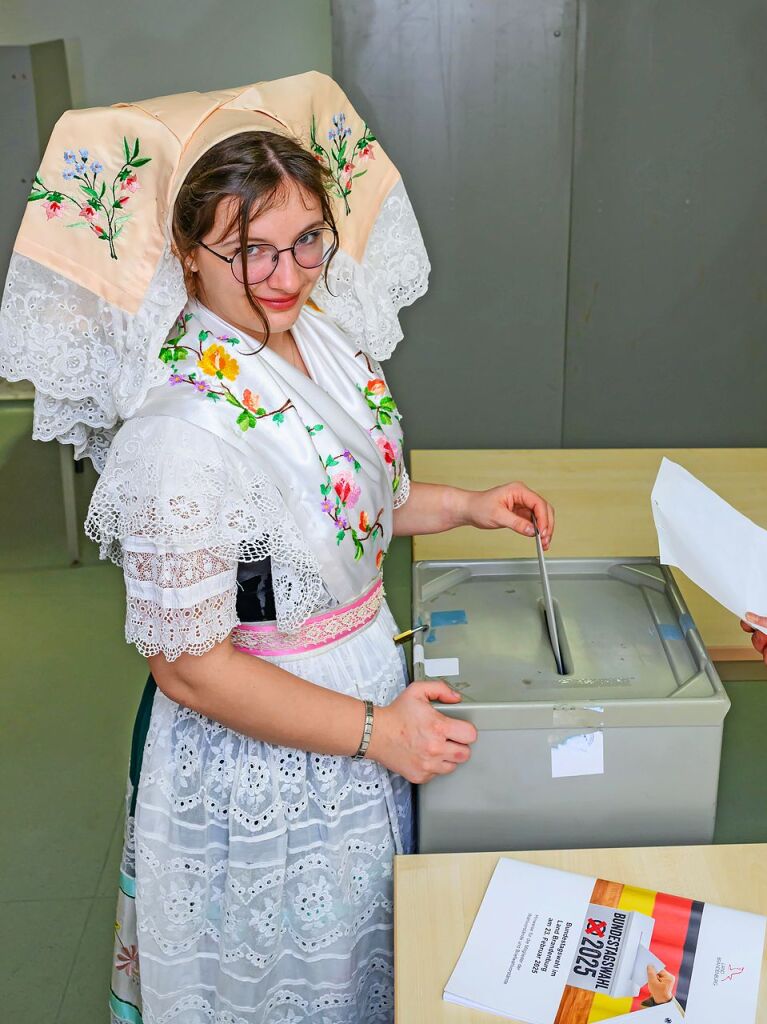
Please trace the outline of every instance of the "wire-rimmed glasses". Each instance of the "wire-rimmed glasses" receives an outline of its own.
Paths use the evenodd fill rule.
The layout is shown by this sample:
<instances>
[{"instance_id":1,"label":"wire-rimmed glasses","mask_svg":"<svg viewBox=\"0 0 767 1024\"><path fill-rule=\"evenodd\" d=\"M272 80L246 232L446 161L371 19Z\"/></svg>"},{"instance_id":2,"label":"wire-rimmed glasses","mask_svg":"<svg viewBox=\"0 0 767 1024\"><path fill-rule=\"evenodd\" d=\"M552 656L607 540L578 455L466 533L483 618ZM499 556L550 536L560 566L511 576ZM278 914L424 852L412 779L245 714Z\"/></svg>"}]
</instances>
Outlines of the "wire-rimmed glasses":
<instances>
[{"instance_id":1,"label":"wire-rimmed glasses","mask_svg":"<svg viewBox=\"0 0 767 1024\"><path fill-rule=\"evenodd\" d=\"M291 251L298 266L304 269L314 269L326 263L336 251L338 247L338 237L336 231L328 225L305 231L291 246L281 249L269 243L261 242L250 243L246 251L246 282L251 285L262 283L276 270L281 253ZM236 280L244 284L241 250L236 251L232 257L223 256L200 240L198 244L213 255L228 263Z\"/></svg>"}]
</instances>

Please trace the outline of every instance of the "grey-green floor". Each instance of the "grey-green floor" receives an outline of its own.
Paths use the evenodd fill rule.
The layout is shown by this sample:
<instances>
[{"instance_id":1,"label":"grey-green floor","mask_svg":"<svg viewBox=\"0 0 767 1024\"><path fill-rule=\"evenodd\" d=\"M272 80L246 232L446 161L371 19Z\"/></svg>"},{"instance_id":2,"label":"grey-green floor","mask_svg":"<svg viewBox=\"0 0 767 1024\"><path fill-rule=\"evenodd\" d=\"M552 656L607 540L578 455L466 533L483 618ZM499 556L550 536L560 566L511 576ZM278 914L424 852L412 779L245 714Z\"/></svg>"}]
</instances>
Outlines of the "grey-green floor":
<instances>
[{"instance_id":1,"label":"grey-green floor","mask_svg":"<svg viewBox=\"0 0 767 1024\"><path fill-rule=\"evenodd\" d=\"M28 440L30 416L25 406L0 403L0 709L2 725L0 812L0 1019L17 1024L106 1024L116 879L121 842L124 782L133 717L146 676L145 661L122 640L124 599L120 571L97 560L93 546L83 541L83 564L76 568L67 567L57 448ZM767 682L727 682L733 707L726 720L716 837L717 842L767 841L764 738L767 733ZM410 544L397 540L386 563L386 595L401 626L408 622ZM95 477L89 464L76 481L81 520Z\"/></svg>"}]
</instances>

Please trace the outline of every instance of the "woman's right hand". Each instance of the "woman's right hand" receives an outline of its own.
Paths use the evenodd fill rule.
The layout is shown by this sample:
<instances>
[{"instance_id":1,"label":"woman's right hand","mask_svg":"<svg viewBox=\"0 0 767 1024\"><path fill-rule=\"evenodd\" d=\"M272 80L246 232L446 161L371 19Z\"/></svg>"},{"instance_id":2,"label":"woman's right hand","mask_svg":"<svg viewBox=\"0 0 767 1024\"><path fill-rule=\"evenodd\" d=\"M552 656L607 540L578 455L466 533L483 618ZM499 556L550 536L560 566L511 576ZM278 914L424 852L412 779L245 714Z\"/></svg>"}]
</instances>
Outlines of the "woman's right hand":
<instances>
[{"instance_id":1,"label":"woman's right hand","mask_svg":"<svg viewBox=\"0 0 767 1024\"><path fill-rule=\"evenodd\" d=\"M470 745L477 739L477 730L471 723L442 714L431 705L432 700L452 705L461 701L461 695L442 680L412 682L389 706L375 708L372 734L367 756L414 783L424 783L438 775L449 774L470 758Z\"/></svg>"},{"instance_id":2,"label":"woman's right hand","mask_svg":"<svg viewBox=\"0 0 767 1024\"><path fill-rule=\"evenodd\" d=\"M767 635L760 630L756 629L755 626L761 626L767 628L767 617L759 616L753 613L748 613L745 621L741 619L741 629L752 634L752 643L756 651L767 665Z\"/></svg>"}]
</instances>

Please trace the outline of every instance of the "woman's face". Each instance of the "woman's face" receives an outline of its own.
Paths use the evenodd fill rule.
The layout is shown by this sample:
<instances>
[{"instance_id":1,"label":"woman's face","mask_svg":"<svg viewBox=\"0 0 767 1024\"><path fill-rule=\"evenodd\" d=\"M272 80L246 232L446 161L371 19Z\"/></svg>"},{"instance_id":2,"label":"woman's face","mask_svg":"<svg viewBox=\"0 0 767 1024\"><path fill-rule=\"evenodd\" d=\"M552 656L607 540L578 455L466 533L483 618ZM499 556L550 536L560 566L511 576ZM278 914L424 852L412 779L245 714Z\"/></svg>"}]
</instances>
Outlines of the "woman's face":
<instances>
[{"instance_id":1,"label":"woman's face","mask_svg":"<svg viewBox=\"0 0 767 1024\"><path fill-rule=\"evenodd\" d=\"M199 295L203 303L228 322L254 337L263 338L263 330L259 320L247 301L244 285L235 278L231 266L199 245L195 250L191 266L198 276ZM251 286L252 291L267 316L272 334L277 334L291 328L325 267L305 269L297 264L291 252L281 252L276 268L266 281ZM250 220L249 243L268 243L280 249L290 246L308 230L324 225L320 200L289 180L274 206ZM239 199L225 196L218 204L213 225L202 241L227 259L237 254L235 264L240 258L239 226L236 222L232 231L225 230L238 208Z\"/></svg>"}]
</instances>

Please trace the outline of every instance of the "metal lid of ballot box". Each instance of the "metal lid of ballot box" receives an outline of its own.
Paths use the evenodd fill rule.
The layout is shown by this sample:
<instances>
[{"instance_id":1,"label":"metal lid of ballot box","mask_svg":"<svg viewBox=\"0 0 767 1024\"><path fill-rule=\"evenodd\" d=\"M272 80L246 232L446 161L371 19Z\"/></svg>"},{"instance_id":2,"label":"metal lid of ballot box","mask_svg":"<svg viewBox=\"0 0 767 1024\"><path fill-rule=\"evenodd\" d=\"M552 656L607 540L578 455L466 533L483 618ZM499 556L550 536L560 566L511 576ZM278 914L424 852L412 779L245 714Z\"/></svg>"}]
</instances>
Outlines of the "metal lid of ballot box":
<instances>
[{"instance_id":1,"label":"metal lid of ballot box","mask_svg":"<svg viewBox=\"0 0 767 1024\"><path fill-rule=\"evenodd\" d=\"M416 641L414 649L414 677L442 677L463 694L461 705L439 705L440 710L473 721L478 727L494 729L616 725L720 725L730 705L727 695L670 571L653 557L624 559L547 559L565 673L558 673L547 629L538 564L536 559L444 561L419 561L413 565L413 610L415 623L430 626ZM451 659L445 664L430 664L436 660Z\"/></svg>"}]
</instances>

